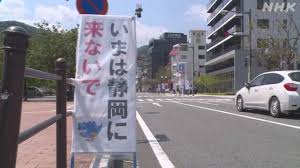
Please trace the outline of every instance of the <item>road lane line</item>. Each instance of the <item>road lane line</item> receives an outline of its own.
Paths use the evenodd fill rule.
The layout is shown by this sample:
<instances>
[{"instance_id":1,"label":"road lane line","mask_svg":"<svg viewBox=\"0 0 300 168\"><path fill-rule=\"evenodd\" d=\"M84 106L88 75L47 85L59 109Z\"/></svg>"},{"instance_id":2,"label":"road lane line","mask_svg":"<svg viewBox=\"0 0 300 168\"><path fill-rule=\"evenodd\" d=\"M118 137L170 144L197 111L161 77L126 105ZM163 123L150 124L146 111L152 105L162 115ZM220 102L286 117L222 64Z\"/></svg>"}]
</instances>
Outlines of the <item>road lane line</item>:
<instances>
[{"instance_id":1,"label":"road lane line","mask_svg":"<svg viewBox=\"0 0 300 168\"><path fill-rule=\"evenodd\" d=\"M206 110L213 111L220 113L234 116L248 119L259 121L272 124L286 127L291 128L297 129L300 130L300 126L291 125L278 122L262 119L254 117L252 117L245 115L241 115L233 113L220 110L218 110L210 108L198 106L193 105L189 104L182 103L178 102L172 102L175 103L183 105L192 107Z\"/></svg>"},{"instance_id":2,"label":"road lane line","mask_svg":"<svg viewBox=\"0 0 300 168\"><path fill-rule=\"evenodd\" d=\"M197 101L198 103L211 105L218 106L218 104L211 103L207 102Z\"/></svg>"},{"instance_id":3,"label":"road lane line","mask_svg":"<svg viewBox=\"0 0 300 168\"><path fill-rule=\"evenodd\" d=\"M99 166L99 168L107 168L109 165L109 156L104 156L101 160Z\"/></svg>"},{"instance_id":4,"label":"road lane line","mask_svg":"<svg viewBox=\"0 0 300 168\"><path fill-rule=\"evenodd\" d=\"M107 168L109 164L109 155L104 155L101 157L100 155L96 155L93 159L89 167L90 168Z\"/></svg>"},{"instance_id":5,"label":"road lane line","mask_svg":"<svg viewBox=\"0 0 300 168\"><path fill-rule=\"evenodd\" d=\"M138 99L139 102L144 102L144 100L142 99Z\"/></svg>"},{"instance_id":6,"label":"road lane line","mask_svg":"<svg viewBox=\"0 0 300 168\"><path fill-rule=\"evenodd\" d=\"M160 107L163 107L161 105L157 103L154 103L152 104Z\"/></svg>"},{"instance_id":7,"label":"road lane line","mask_svg":"<svg viewBox=\"0 0 300 168\"><path fill-rule=\"evenodd\" d=\"M163 101L163 99L155 99L158 101Z\"/></svg>"},{"instance_id":8,"label":"road lane line","mask_svg":"<svg viewBox=\"0 0 300 168\"><path fill-rule=\"evenodd\" d=\"M153 151L162 168L175 168L175 167L166 154L163 150L158 142L148 127L145 122L140 115L138 111L137 111L136 115L138 122L142 129Z\"/></svg>"},{"instance_id":9,"label":"road lane line","mask_svg":"<svg viewBox=\"0 0 300 168\"><path fill-rule=\"evenodd\" d=\"M228 105L234 105L233 101L232 103L226 102L212 102L214 103L218 103Z\"/></svg>"},{"instance_id":10,"label":"road lane line","mask_svg":"<svg viewBox=\"0 0 300 168\"><path fill-rule=\"evenodd\" d=\"M148 101L153 102L155 100L151 99L145 99Z\"/></svg>"}]
</instances>

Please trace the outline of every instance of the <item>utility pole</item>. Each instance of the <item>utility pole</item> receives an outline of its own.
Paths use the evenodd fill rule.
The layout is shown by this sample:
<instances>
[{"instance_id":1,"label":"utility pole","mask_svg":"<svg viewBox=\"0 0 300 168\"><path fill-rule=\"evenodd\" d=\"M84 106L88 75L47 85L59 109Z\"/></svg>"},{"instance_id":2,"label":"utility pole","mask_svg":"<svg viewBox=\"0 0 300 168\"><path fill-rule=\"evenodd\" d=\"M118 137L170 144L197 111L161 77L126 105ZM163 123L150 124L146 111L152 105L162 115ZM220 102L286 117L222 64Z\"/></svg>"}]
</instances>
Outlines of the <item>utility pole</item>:
<instances>
[{"instance_id":1,"label":"utility pole","mask_svg":"<svg viewBox=\"0 0 300 168\"><path fill-rule=\"evenodd\" d=\"M252 77L251 71L252 69L251 65L252 67L252 27L253 29L252 24L252 11L250 7L248 14L249 14L249 38L248 36L249 40L249 51L248 66L248 82L250 82Z\"/></svg>"},{"instance_id":2,"label":"utility pole","mask_svg":"<svg viewBox=\"0 0 300 168\"><path fill-rule=\"evenodd\" d=\"M195 74L194 60L194 48L194 44L192 44L193 46L191 47L192 49L192 60L193 58L192 62L193 66L192 64L193 68L191 69L193 69L192 78L192 94L194 97L194 79L195 75L194 72Z\"/></svg>"}]
</instances>

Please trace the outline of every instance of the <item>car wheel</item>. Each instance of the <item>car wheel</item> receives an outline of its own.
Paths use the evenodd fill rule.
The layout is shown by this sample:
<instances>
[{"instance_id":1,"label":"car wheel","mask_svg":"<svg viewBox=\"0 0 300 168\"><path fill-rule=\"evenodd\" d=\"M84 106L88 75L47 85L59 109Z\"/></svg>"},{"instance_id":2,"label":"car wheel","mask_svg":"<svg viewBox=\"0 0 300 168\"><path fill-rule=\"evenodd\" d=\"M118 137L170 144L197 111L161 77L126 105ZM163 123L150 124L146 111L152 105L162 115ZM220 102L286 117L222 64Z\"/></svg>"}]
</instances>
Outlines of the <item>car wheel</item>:
<instances>
[{"instance_id":1,"label":"car wheel","mask_svg":"<svg viewBox=\"0 0 300 168\"><path fill-rule=\"evenodd\" d=\"M279 117L282 115L280 105L280 100L279 102L278 98L274 97L272 98L271 98L269 106L269 109L272 117L278 118Z\"/></svg>"},{"instance_id":2,"label":"car wheel","mask_svg":"<svg viewBox=\"0 0 300 168\"><path fill-rule=\"evenodd\" d=\"M236 102L236 106L238 111L240 112L244 112L245 111L244 106L244 104L242 96L238 96Z\"/></svg>"}]
</instances>

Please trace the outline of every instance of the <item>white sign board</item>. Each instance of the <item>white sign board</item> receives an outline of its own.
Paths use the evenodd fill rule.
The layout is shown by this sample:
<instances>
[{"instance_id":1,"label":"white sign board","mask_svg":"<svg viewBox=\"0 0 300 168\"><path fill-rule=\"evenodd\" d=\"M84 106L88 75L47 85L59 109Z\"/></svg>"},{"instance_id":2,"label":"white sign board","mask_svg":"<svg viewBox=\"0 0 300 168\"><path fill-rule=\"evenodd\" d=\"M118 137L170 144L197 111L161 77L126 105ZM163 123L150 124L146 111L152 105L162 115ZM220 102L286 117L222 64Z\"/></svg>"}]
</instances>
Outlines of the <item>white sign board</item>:
<instances>
[{"instance_id":1,"label":"white sign board","mask_svg":"<svg viewBox=\"0 0 300 168\"><path fill-rule=\"evenodd\" d=\"M135 19L131 17L102 16L96 15L82 15L82 19L79 31L79 36L77 49L76 72L75 109L73 120L73 136L72 153L130 153L136 151L136 87L136 52Z\"/></svg>"}]
</instances>

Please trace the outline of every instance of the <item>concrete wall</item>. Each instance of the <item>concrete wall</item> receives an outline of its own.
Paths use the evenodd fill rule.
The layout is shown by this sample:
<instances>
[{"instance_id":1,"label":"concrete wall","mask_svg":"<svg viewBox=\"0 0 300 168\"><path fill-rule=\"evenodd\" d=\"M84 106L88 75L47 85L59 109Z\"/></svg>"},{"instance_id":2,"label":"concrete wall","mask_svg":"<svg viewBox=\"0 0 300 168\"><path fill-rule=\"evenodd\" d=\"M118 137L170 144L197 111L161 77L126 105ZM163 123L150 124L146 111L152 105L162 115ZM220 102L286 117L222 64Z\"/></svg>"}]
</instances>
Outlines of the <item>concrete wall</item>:
<instances>
[{"instance_id":1,"label":"concrete wall","mask_svg":"<svg viewBox=\"0 0 300 168\"><path fill-rule=\"evenodd\" d=\"M242 88L247 81L248 83L248 66L245 59L248 57L249 53L249 51L247 50L236 50L235 55L235 62L234 81L234 92L236 92ZM254 53L252 58L251 73L252 78L250 79L252 80L258 75L267 71L267 70L261 63L260 65L260 60L259 58L255 56L255 51L253 51Z\"/></svg>"},{"instance_id":2,"label":"concrete wall","mask_svg":"<svg viewBox=\"0 0 300 168\"><path fill-rule=\"evenodd\" d=\"M261 10L257 9L257 0L242 0L243 4L242 8L244 12L248 12L251 7L252 11L252 23L253 27L252 34L252 46L253 48L257 48L257 39L260 38L265 38L269 35L276 37L287 37L284 35L282 35L283 31L282 30L278 31L278 27L279 27L278 21L282 22L284 19L288 20L288 25L290 20L288 15L284 12L278 12L280 11L274 12L275 11L271 12L266 11L264 12ZM299 29L300 27L300 1L298 0L288 0L286 1L291 3L295 2L297 3L294 14L293 12L293 17L296 22L298 26ZM269 29L262 29L257 27L257 19L269 19ZM244 14L243 21L244 29L244 33L248 35L249 33L249 16L246 14ZM249 41L247 37L244 38L244 43L246 48L249 48ZM281 4L284 0L270 0L268 1L276 3L277 2ZM296 32L293 28L291 35L295 35L296 37ZM297 47L300 48L300 42Z\"/></svg>"}]
</instances>

